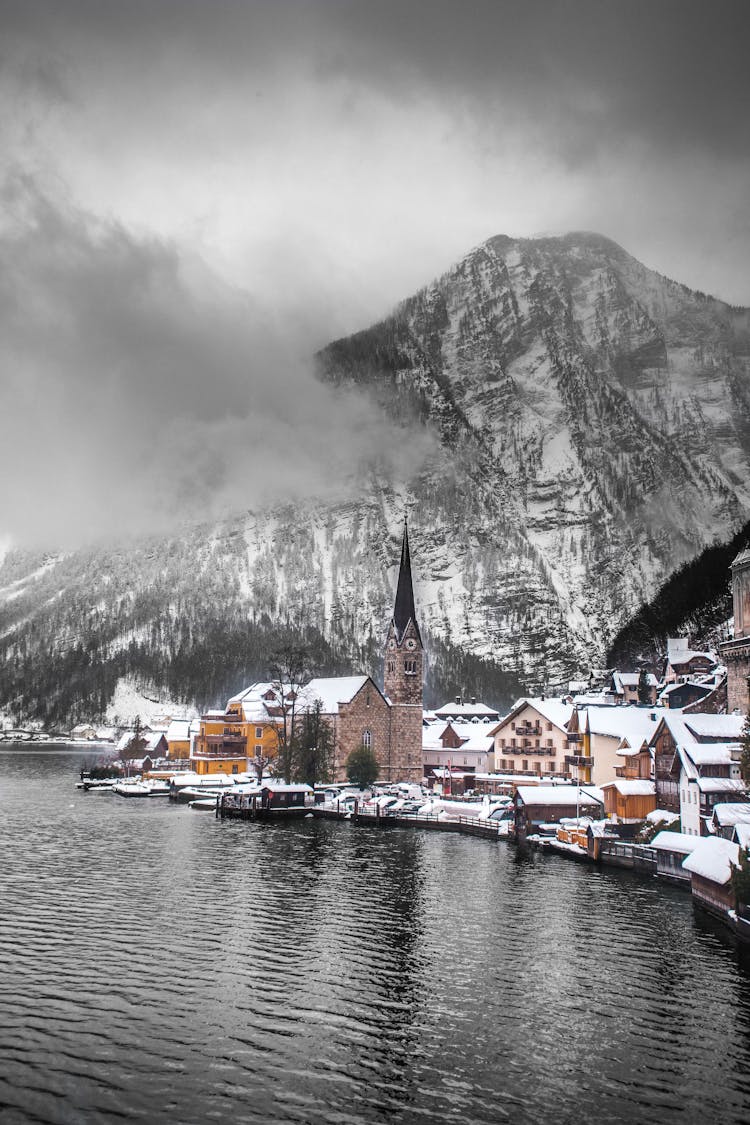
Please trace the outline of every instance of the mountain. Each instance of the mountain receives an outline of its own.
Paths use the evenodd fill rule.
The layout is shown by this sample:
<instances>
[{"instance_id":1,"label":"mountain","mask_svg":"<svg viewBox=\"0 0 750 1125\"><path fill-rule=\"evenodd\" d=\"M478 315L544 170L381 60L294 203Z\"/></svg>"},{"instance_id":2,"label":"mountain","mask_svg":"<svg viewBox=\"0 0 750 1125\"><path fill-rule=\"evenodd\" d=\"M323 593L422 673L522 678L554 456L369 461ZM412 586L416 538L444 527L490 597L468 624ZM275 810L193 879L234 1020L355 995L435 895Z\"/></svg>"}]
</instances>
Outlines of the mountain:
<instances>
[{"instance_id":1,"label":"mountain","mask_svg":"<svg viewBox=\"0 0 750 1125\"><path fill-rule=\"evenodd\" d=\"M601 661L617 631L674 571L714 541L730 537L750 515L750 314L656 274L599 234L574 233L556 239L490 239L372 328L328 345L316 358L319 378L373 397L407 443L425 426L440 435L436 453L408 480L393 480L375 466L359 497L347 502L290 504L115 551L83 552L43 559L12 552L0 569L0 703L17 714L63 717L102 712L119 676L134 675L201 704L217 701L250 674L264 675L268 646L288 627L307 633L320 671L376 667L392 602L402 514L409 508L416 597L428 653L428 699L463 690L501 706L519 689L559 682Z\"/></svg>"}]
</instances>

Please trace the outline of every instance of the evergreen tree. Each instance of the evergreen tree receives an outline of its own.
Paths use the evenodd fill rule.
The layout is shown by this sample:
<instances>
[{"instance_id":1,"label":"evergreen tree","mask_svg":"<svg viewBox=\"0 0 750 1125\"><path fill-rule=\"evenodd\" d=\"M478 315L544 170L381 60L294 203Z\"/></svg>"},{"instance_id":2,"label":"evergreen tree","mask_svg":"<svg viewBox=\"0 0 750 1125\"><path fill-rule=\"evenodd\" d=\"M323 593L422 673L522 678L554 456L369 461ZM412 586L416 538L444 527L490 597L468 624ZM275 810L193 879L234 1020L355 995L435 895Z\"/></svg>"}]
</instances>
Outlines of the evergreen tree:
<instances>
[{"instance_id":1,"label":"evergreen tree","mask_svg":"<svg viewBox=\"0 0 750 1125\"><path fill-rule=\"evenodd\" d=\"M321 699L317 699L312 708L304 713L297 741L296 767L295 772L297 780L313 785L330 780L333 751L333 734L330 724L323 715Z\"/></svg>"},{"instance_id":2,"label":"evergreen tree","mask_svg":"<svg viewBox=\"0 0 750 1125\"><path fill-rule=\"evenodd\" d=\"M651 703L651 691L648 678L648 674L645 668L641 667L637 687L638 703L647 705Z\"/></svg>"},{"instance_id":3,"label":"evergreen tree","mask_svg":"<svg viewBox=\"0 0 750 1125\"><path fill-rule=\"evenodd\" d=\"M361 788L367 788L376 781L379 774L379 767L376 757L371 749L362 745L351 752L346 760L345 767L348 780Z\"/></svg>"},{"instance_id":4,"label":"evergreen tree","mask_svg":"<svg viewBox=\"0 0 750 1125\"><path fill-rule=\"evenodd\" d=\"M270 665L272 685L278 695L278 704L282 721L277 728L278 749L277 762L277 771L286 783L291 782L294 773L298 734L297 725L297 702L300 689L308 680L308 652L306 648L292 642L288 642L281 646L272 658Z\"/></svg>"}]
</instances>

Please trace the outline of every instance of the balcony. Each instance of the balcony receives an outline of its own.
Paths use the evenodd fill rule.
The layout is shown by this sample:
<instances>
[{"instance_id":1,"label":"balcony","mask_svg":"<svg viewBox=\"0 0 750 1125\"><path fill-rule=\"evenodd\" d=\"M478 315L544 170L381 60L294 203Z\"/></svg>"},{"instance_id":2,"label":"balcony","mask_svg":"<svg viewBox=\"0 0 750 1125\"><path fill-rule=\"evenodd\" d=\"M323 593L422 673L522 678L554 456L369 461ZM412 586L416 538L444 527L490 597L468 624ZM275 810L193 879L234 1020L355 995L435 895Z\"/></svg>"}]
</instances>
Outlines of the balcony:
<instances>
[{"instance_id":1,"label":"balcony","mask_svg":"<svg viewBox=\"0 0 750 1125\"><path fill-rule=\"evenodd\" d=\"M565 764L568 766L573 766L581 768L591 768L594 758L582 755L565 755Z\"/></svg>"},{"instance_id":2,"label":"balcony","mask_svg":"<svg viewBox=\"0 0 750 1125\"><path fill-rule=\"evenodd\" d=\"M246 745L246 736L239 734L208 734L203 736L202 740L207 746L212 747L221 745L235 748Z\"/></svg>"},{"instance_id":3,"label":"balcony","mask_svg":"<svg viewBox=\"0 0 750 1125\"><path fill-rule=\"evenodd\" d=\"M535 726L529 723L524 724L518 724L515 729L515 734L522 737L529 736L540 736L542 733L541 726L537 725Z\"/></svg>"},{"instance_id":4,"label":"balcony","mask_svg":"<svg viewBox=\"0 0 750 1125\"><path fill-rule=\"evenodd\" d=\"M579 732L567 732L567 741L572 744L577 744L583 742L583 735Z\"/></svg>"}]
</instances>

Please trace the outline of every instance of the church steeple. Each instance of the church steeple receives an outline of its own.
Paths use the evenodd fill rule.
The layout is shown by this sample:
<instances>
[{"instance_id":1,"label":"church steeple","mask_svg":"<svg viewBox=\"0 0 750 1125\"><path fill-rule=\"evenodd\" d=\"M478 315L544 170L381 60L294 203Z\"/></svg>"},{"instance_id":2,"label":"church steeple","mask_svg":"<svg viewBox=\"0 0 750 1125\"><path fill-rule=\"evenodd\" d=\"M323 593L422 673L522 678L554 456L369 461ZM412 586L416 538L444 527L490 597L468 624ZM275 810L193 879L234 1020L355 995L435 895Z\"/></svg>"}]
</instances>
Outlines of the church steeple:
<instances>
[{"instance_id":1,"label":"church steeple","mask_svg":"<svg viewBox=\"0 0 750 1125\"><path fill-rule=\"evenodd\" d=\"M416 638L421 642L416 616L414 600L409 547L407 522L405 517L401 556L393 620L397 642L401 643L410 621L413 622Z\"/></svg>"},{"instance_id":2,"label":"church steeple","mask_svg":"<svg viewBox=\"0 0 750 1125\"><path fill-rule=\"evenodd\" d=\"M392 704L403 704L420 709L420 724L421 718L423 671L423 645L416 617L407 526L405 521L403 534L401 556L394 609L387 635L384 656L384 691Z\"/></svg>"}]
</instances>

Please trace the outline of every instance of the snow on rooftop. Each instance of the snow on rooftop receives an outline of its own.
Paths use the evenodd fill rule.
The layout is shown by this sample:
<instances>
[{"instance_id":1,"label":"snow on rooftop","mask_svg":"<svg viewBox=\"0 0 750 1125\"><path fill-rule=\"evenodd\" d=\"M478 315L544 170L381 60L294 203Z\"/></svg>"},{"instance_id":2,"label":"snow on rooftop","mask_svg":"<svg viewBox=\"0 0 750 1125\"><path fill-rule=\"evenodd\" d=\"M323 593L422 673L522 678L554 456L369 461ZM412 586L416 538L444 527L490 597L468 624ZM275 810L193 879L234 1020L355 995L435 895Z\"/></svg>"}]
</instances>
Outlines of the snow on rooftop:
<instances>
[{"instance_id":1,"label":"snow on rooftop","mask_svg":"<svg viewBox=\"0 0 750 1125\"><path fill-rule=\"evenodd\" d=\"M717 714L691 713L684 717L685 724L691 733L697 738L719 738L727 742L740 740L744 723L744 716L732 714Z\"/></svg>"},{"instance_id":2,"label":"snow on rooftop","mask_svg":"<svg viewBox=\"0 0 750 1125\"><path fill-rule=\"evenodd\" d=\"M191 721L187 719L181 719L177 720L172 720L166 732L166 737L168 742L179 741L188 741L190 736Z\"/></svg>"},{"instance_id":3,"label":"snow on rooftop","mask_svg":"<svg viewBox=\"0 0 750 1125\"><path fill-rule=\"evenodd\" d=\"M590 706L586 709L590 733L611 737L626 738L633 745L642 743L645 739L649 739L655 730L662 713L659 709L621 706L614 707L600 706ZM578 722L583 730L581 715Z\"/></svg>"},{"instance_id":4,"label":"snow on rooftop","mask_svg":"<svg viewBox=\"0 0 750 1125\"><path fill-rule=\"evenodd\" d=\"M436 709L434 713L439 717L443 717L452 715L461 716L469 716L474 715L486 717L488 719L500 719L500 712L480 702L468 702L464 700L460 703L448 703Z\"/></svg>"},{"instance_id":5,"label":"snow on rooftop","mask_svg":"<svg viewBox=\"0 0 750 1125\"><path fill-rule=\"evenodd\" d=\"M687 857L682 865L685 870L718 884L724 885L730 881L732 865L738 865L739 859L739 845L718 836L699 838L698 844L692 854Z\"/></svg>"},{"instance_id":6,"label":"snow on rooftop","mask_svg":"<svg viewBox=\"0 0 750 1125\"><path fill-rule=\"evenodd\" d=\"M543 718L559 728L564 730L573 712L573 703L564 702L558 698L524 697L517 702L508 716L501 720L501 726L511 719L516 720L520 712L526 707L530 707L537 711Z\"/></svg>"},{"instance_id":7,"label":"snow on rooftop","mask_svg":"<svg viewBox=\"0 0 750 1125\"><path fill-rule=\"evenodd\" d=\"M601 790L591 786L581 787L574 785L542 785L533 786L523 785L517 787L517 794L525 804L538 805L591 805L596 803L603 804L604 799Z\"/></svg>"},{"instance_id":8,"label":"snow on rooftop","mask_svg":"<svg viewBox=\"0 0 750 1125\"><path fill-rule=\"evenodd\" d=\"M742 849L746 849L750 848L750 822L740 822L735 825L735 834L738 844Z\"/></svg>"},{"instance_id":9,"label":"snow on rooftop","mask_svg":"<svg viewBox=\"0 0 750 1125\"><path fill-rule=\"evenodd\" d=\"M637 795L650 796L655 796L655 782L644 779L617 779L603 785L601 789L615 788L617 792L624 796L633 796Z\"/></svg>"},{"instance_id":10,"label":"snow on rooftop","mask_svg":"<svg viewBox=\"0 0 750 1125\"><path fill-rule=\"evenodd\" d=\"M715 804L713 810L714 817L718 825L722 827L727 826L732 826L742 822L750 822L750 802L729 802Z\"/></svg>"},{"instance_id":11,"label":"snow on rooftop","mask_svg":"<svg viewBox=\"0 0 750 1125\"><path fill-rule=\"evenodd\" d=\"M655 809L646 815L646 820L653 824L664 823L671 823L679 818L679 814L668 810L660 809Z\"/></svg>"},{"instance_id":12,"label":"snow on rooftop","mask_svg":"<svg viewBox=\"0 0 750 1125\"><path fill-rule=\"evenodd\" d=\"M745 788L744 782L738 779L726 778L699 777L696 783L701 793L708 793L727 792L734 793L743 792Z\"/></svg>"},{"instance_id":13,"label":"snow on rooftop","mask_svg":"<svg viewBox=\"0 0 750 1125\"><path fill-rule=\"evenodd\" d=\"M650 846L658 850L682 853L686 855L692 853L700 842L701 837L678 832L663 830L656 835L651 842Z\"/></svg>"},{"instance_id":14,"label":"snow on rooftop","mask_svg":"<svg viewBox=\"0 0 750 1125\"><path fill-rule=\"evenodd\" d=\"M696 766L719 765L729 765L733 760L732 753L737 750L738 744L734 743L708 743L704 744L695 744L690 746L687 751Z\"/></svg>"},{"instance_id":15,"label":"snow on rooftop","mask_svg":"<svg viewBox=\"0 0 750 1125\"><path fill-rule=\"evenodd\" d=\"M322 705L322 711L326 714L338 714L339 704L350 702L362 688L370 677L361 674L360 676L319 678L313 679L300 691L297 707L300 711L306 707L313 707L318 698Z\"/></svg>"}]
</instances>

